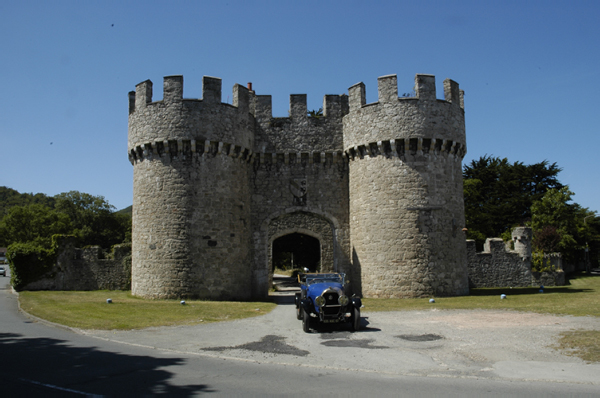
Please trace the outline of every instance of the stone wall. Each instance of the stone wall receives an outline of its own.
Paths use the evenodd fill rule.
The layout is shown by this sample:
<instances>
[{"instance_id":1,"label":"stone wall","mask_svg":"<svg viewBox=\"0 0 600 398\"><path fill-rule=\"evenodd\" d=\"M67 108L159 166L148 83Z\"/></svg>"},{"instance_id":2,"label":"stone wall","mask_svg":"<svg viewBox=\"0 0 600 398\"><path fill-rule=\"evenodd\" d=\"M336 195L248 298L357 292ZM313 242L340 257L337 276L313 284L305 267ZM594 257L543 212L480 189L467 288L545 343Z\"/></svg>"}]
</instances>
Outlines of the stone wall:
<instances>
[{"instance_id":1,"label":"stone wall","mask_svg":"<svg viewBox=\"0 0 600 398\"><path fill-rule=\"evenodd\" d=\"M468 264L469 286L472 288L495 287L522 287L531 286L532 282L531 265L530 258L525 258L518 252L508 249L504 241L499 238L488 238L485 243L483 252L476 252L475 240L467 240L467 252Z\"/></svg>"},{"instance_id":2,"label":"stone wall","mask_svg":"<svg viewBox=\"0 0 600 398\"><path fill-rule=\"evenodd\" d=\"M512 230L512 242L505 242L499 238L488 238L485 243L483 252L476 252L475 240L467 240L467 249L469 284L470 288L499 287L526 287L534 285L553 286L561 286L565 284L565 275L562 269L561 254L546 255L544 261L554 266L557 271L549 272L532 272L532 255L531 248L532 230L528 227L518 227Z\"/></svg>"},{"instance_id":3,"label":"stone wall","mask_svg":"<svg viewBox=\"0 0 600 398\"><path fill-rule=\"evenodd\" d=\"M131 246L127 244L113 246L111 253L105 253L101 248L96 246L82 249L74 246L72 239L65 239L59 249L56 263L52 270L39 280L25 286L22 290L56 290L79 291L104 290L129 290L131 285Z\"/></svg>"},{"instance_id":4,"label":"stone wall","mask_svg":"<svg viewBox=\"0 0 600 398\"><path fill-rule=\"evenodd\" d=\"M146 298L176 298L199 297L217 299L250 298L252 284L250 250L250 172L248 164L242 160L215 153L208 153L201 156L181 155L174 156L166 155L145 159L134 167L134 188L132 246L132 293Z\"/></svg>"},{"instance_id":5,"label":"stone wall","mask_svg":"<svg viewBox=\"0 0 600 398\"><path fill-rule=\"evenodd\" d=\"M562 271L555 271L553 272L532 272L532 285L537 286L564 286L566 281L565 280L565 273Z\"/></svg>"}]
</instances>

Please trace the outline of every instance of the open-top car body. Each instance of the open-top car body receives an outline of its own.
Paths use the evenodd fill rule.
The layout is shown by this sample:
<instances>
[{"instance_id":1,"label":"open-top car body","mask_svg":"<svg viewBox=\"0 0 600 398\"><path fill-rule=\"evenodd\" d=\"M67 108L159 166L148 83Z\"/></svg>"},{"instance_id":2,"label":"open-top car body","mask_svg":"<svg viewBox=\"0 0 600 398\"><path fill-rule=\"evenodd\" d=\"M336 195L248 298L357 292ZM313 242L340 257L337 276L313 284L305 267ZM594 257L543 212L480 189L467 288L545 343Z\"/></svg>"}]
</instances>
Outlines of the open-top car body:
<instances>
[{"instance_id":1,"label":"open-top car body","mask_svg":"<svg viewBox=\"0 0 600 398\"><path fill-rule=\"evenodd\" d=\"M350 322L353 330L357 331L360 327L360 309L362 305L361 299L355 296L349 297L345 294L345 274L341 273L326 273L320 274L314 273L298 274L298 278L302 292L296 294L295 301L297 318L302 320L303 328L304 332L309 332L312 325L317 322L322 323L345 323Z\"/></svg>"}]
</instances>

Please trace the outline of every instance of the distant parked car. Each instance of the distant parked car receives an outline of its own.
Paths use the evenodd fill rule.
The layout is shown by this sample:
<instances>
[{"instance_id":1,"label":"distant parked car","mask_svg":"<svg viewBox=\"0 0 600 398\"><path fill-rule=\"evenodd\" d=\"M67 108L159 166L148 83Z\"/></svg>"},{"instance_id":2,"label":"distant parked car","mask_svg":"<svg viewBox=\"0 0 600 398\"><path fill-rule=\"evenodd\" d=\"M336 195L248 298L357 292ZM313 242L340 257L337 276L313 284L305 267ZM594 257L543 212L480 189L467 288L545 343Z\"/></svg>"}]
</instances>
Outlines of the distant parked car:
<instances>
[{"instance_id":1,"label":"distant parked car","mask_svg":"<svg viewBox=\"0 0 600 398\"><path fill-rule=\"evenodd\" d=\"M310 273L308 274L299 274L298 277L301 288L301 293L296 293L295 302L297 319L302 319L303 331L309 333L311 326L315 326L319 323L350 323L353 330L357 332L360 328L360 309L362 305L361 298L354 296L349 298L344 292L345 274L341 273L314 274Z\"/></svg>"},{"instance_id":2,"label":"distant parked car","mask_svg":"<svg viewBox=\"0 0 600 398\"><path fill-rule=\"evenodd\" d=\"M5 277L6 275L6 268L5 270L4 266L0 266L0 275L1 275Z\"/></svg>"}]
</instances>

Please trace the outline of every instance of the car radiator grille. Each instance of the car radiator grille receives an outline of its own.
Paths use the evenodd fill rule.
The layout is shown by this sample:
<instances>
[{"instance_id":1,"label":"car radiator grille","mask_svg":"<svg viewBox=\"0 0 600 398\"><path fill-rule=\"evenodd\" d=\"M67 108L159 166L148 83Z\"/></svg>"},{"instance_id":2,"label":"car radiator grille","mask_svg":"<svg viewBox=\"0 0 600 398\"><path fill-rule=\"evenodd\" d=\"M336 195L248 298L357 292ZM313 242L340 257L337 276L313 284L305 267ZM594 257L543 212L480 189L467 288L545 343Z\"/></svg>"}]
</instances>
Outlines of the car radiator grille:
<instances>
[{"instance_id":1,"label":"car radiator grille","mask_svg":"<svg viewBox=\"0 0 600 398\"><path fill-rule=\"evenodd\" d=\"M340 312L340 305L335 305L337 306L324 307L322 310L325 316L337 316Z\"/></svg>"},{"instance_id":2,"label":"car radiator grille","mask_svg":"<svg viewBox=\"0 0 600 398\"><path fill-rule=\"evenodd\" d=\"M339 305L338 301L339 295L335 292L328 292L322 295L325 298L326 302L325 306L322 309L325 316L335 316L339 314L341 305Z\"/></svg>"}]
</instances>

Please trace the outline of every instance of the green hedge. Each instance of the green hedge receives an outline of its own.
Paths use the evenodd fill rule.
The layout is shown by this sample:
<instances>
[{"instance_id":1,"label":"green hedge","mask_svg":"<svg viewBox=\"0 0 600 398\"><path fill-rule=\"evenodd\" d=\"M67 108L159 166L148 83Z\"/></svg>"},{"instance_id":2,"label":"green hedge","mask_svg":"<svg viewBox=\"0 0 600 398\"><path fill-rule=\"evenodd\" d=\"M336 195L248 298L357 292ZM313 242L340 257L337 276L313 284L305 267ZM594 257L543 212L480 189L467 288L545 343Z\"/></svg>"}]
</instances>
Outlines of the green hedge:
<instances>
[{"instance_id":1,"label":"green hedge","mask_svg":"<svg viewBox=\"0 0 600 398\"><path fill-rule=\"evenodd\" d=\"M11 283L15 290L20 291L28 284L36 281L40 279L45 275L51 272L56 262L58 248L64 240L71 237L66 235L53 235L52 240L51 247L45 247L36 242L14 243L7 248L7 257L11 271ZM52 277L52 275L47 276Z\"/></svg>"}]
</instances>

